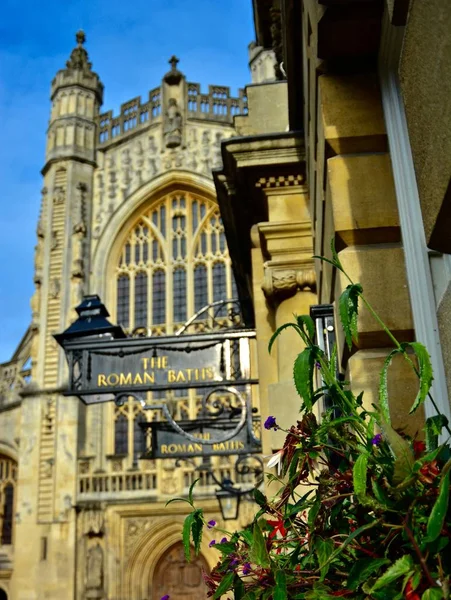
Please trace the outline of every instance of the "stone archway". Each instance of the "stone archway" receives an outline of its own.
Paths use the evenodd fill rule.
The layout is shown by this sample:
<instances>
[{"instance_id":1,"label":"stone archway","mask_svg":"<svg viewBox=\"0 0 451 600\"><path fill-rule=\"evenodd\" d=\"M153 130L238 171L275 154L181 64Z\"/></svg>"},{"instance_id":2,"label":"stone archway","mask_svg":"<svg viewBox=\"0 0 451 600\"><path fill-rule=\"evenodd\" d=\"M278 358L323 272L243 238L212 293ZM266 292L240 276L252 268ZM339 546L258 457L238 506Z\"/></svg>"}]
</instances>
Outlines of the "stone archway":
<instances>
[{"instance_id":1,"label":"stone archway","mask_svg":"<svg viewBox=\"0 0 451 600\"><path fill-rule=\"evenodd\" d=\"M153 590L149 600L160 600L164 595L168 594L172 600L206 600L207 596L207 588L203 580L202 574L202 570L208 571L208 566L206 560L201 554L197 557L192 553L191 563L185 560L183 544L179 542L173 545L162 555L157 564L153 576L152 581L149 581L149 589Z\"/></svg>"}]
</instances>

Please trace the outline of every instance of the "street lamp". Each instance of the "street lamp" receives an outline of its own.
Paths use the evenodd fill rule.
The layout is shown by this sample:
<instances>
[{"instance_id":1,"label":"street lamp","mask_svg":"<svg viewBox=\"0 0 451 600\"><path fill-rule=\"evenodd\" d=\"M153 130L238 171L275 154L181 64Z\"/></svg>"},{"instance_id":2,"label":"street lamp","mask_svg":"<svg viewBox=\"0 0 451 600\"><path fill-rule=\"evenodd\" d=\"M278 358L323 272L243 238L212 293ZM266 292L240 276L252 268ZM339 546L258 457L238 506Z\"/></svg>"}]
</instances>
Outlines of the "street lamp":
<instances>
[{"instance_id":1,"label":"street lamp","mask_svg":"<svg viewBox=\"0 0 451 600\"><path fill-rule=\"evenodd\" d=\"M109 314L105 306L101 301L99 295L88 295L83 297L81 304L75 308L78 315L77 320L73 323L62 333L53 335L60 346L66 351L67 343L71 341L90 338L117 339L122 338L126 338L126 335L120 326L111 324L107 319Z\"/></svg>"},{"instance_id":2,"label":"street lamp","mask_svg":"<svg viewBox=\"0 0 451 600\"><path fill-rule=\"evenodd\" d=\"M92 340L109 340L126 338L126 335L120 326L111 324L107 319L109 313L98 295L88 295L83 297L81 304L75 308L78 318L62 333L53 336L59 345L63 348L69 367L69 373L70 389L76 389L86 375L83 371L83 350L71 348L71 343ZM114 394L95 394L85 395L79 394L78 397L86 404L92 404L114 400Z\"/></svg>"},{"instance_id":3,"label":"street lamp","mask_svg":"<svg viewBox=\"0 0 451 600\"><path fill-rule=\"evenodd\" d=\"M223 479L220 489L216 490L215 494L218 501L223 521L232 520L238 519L241 496L250 491L242 492L239 488L235 488L232 481L229 479Z\"/></svg>"}]
</instances>

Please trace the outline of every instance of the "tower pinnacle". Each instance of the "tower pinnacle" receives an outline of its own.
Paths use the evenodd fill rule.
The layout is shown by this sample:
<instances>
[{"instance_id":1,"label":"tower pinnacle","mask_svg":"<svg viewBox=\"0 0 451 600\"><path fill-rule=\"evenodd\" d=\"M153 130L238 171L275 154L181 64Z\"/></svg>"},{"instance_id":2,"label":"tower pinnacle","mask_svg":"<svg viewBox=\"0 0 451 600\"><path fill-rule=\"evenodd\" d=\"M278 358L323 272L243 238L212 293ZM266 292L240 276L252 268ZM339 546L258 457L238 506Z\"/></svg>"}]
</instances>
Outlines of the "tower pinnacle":
<instances>
[{"instance_id":1,"label":"tower pinnacle","mask_svg":"<svg viewBox=\"0 0 451 600\"><path fill-rule=\"evenodd\" d=\"M83 45L86 41L86 36L83 30L82 31L81 29L76 32L76 41L79 46Z\"/></svg>"},{"instance_id":2,"label":"tower pinnacle","mask_svg":"<svg viewBox=\"0 0 451 600\"><path fill-rule=\"evenodd\" d=\"M77 47L73 49L70 58L66 63L67 69L74 70L87 71L91 71L92 64L88 59L88 54L86 50L83 46L86 40L86 36L83 30L79 30L76 34Z\"/></svg>"},{"instance_id":3,"label":"tower pinnacle","mask_svg":"<svg viewBox=\"0 0 451 600\"><path fill-rule=\"evenodd\" d=\"M179 59L174 55L168 61L171 66L171 70L164 76L164 80L167 84L172 85L178 85L183 76L181 72L177 68L177 64L179 63Z\"/></svg>"},{"instance_id":4,"label":"tower pinnacle","mask_svg":"<svg viewBox=\"0 0 451 600\"><path fill-rule=\"evenodd\" d=\"M180 62L178 58L174 55L168 61L171 66L172 70L176 70L177 66L178 63Z\"/></svg>"}]
</instances>

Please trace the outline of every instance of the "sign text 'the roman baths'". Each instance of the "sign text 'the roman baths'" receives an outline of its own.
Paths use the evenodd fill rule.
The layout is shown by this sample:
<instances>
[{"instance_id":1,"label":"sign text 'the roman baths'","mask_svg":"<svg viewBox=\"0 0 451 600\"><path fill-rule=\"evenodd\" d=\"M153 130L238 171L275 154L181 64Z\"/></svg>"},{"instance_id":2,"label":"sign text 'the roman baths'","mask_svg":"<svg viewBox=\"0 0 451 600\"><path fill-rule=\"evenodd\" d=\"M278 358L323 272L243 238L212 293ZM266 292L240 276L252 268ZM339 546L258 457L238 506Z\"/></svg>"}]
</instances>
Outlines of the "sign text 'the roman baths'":
<instances>
[{"instance_id":1,"label":"sign text 'the roman baths'","mask_svg":"<svg viewBox=\"0 0 451 600\"><path fill-rule=\"evenodd\" d=\"M158 356L156 357L147 357L141 358L143 372L139 372L99 373L97 376L97 383L98 387L141 385L152 384L156 384L156 371L158 371L159 377L163 374L166 379L166 383L185 383L207 381L214 380L215 374L213 367L202 367L179 369L173 369L168 366L168 356Z\"/></svg>"}]
</instances>

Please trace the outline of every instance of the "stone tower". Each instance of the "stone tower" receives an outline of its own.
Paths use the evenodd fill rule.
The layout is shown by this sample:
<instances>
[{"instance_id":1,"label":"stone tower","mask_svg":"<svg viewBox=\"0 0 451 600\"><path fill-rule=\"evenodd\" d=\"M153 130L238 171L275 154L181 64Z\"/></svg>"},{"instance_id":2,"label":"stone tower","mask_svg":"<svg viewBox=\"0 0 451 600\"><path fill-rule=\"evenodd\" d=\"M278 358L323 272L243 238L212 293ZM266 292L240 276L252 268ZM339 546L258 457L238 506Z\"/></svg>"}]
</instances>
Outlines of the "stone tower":
<instances>
[{"instance_id":1,"label":"stone tower","mask_svg":"<svg viewBox=\"0 0 451 600\"><path fill-rule=\"evenodd\" d=\"M61 396L66 371L61 354L52 335L67 326L71 319L72 308L78 303L86 289L89 260L91 209L88 199L92 190L95 161L96 118L102 101L103 87L97 74L93 72L84 45L86 35L80 30L76 35L77 44L64 68L57 73L51 85L51 114L47 137L46 160L43 169L44 183L35 257L35 293L32 300L32 383L26 391L22 406L19 464L23 465L19 473L15 542L17 548L31 548L16 554L15 567L19 576L14 579L13 598L73 597L74 573L73 544L67 543L74 536L75 516L74 508L77 447L78 401ZM73 575L67 578L63 589L58 588L57 565ZM38 581L43 581L39 591L34 592Z\"/></svg>"}]
</instances>

